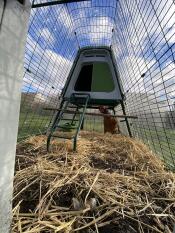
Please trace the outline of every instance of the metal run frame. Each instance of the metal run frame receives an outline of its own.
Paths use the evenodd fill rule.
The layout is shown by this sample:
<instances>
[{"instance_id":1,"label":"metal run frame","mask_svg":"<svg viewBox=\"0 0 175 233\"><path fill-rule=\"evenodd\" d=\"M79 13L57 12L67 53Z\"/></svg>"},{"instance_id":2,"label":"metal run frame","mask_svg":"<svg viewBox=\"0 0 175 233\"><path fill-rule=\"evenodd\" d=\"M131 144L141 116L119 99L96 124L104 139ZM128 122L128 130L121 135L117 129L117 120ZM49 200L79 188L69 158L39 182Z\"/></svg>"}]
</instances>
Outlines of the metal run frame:
<instances>
[{"instance_id":1,"label":"metal run frame","mask_svg":"<svg viewBox=\"0 0 175 233\"><path fill-rule=\"evenodd\" d=\"M131 0L119 1L114 0L90 1L58 1L34 0L30 19L25 58L25 71L22 90L20 122L18 139L31 135L45 133L50 125L50 122L55 113L44 110L44 107L59 108L61 100L60 95L79 50L88 47L93 47L106 46L111 49L114 58L113 61L122 82L123 91L125 98L123 101L123 107L128 115L137 115L139 119L128 119L128 123L133 137L137 137L145 142L155 153L159 154L169 167L175 168L175 78L174 74L175 70L175 45L174 41L175 35L175 24L174 20L175 12L175 4L173 0L162 0L158 1L152 0ZM98 130L102 130L102 117L98 119L87 116L83 127L87 130L97 130L97 125L99 125ZM117 115L123 114L122 106L119 104L115 110ZM122 120L120 122L124 129L126 128L126 122Z\"/></svg>"},{"instance_id":2,"label":"metal run frame","mask_svg":"<svg viewBox=\"0 0 175 233\"><path fill-rule=\"evenodd\" d=\"M61 4L72 3L77 2L90 1L88 0L59 0L50 2L40 3L36 4L38 3L35 4L35 0L33 0L32 4L32 8L34 8L47 7Z\"/></svg>"}]
</instances>

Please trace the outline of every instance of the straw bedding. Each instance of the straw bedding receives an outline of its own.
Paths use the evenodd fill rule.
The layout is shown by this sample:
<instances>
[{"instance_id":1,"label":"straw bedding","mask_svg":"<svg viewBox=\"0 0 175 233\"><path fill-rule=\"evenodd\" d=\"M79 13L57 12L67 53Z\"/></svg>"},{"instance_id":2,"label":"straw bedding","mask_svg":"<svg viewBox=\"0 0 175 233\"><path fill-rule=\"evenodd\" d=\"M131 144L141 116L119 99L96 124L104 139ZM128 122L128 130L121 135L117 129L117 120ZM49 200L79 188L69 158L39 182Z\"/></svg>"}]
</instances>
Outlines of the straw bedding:
<instances>
[{"instance_id":1,"label":"straw bedding","mask_svg":"<svg viewBox=\"0 0 175 233\"><path fill-rule=\"evenodd\" d=\"M77 152L72 152L72 143L69 141L65 142L56 140L52 142L52 152L47 155L46 148L46 136L31 137L17 146L16 169L14 182L13 215L12 232L39 233L54 232L117 232L122 233L133 232L163 232L168 233L172 232L175 221L175 174L165 170L163 162L154 155L145 145L138 141L121 135L100 134L94 133L82 132L79 139Z\"/></svg>"}]
</instances>

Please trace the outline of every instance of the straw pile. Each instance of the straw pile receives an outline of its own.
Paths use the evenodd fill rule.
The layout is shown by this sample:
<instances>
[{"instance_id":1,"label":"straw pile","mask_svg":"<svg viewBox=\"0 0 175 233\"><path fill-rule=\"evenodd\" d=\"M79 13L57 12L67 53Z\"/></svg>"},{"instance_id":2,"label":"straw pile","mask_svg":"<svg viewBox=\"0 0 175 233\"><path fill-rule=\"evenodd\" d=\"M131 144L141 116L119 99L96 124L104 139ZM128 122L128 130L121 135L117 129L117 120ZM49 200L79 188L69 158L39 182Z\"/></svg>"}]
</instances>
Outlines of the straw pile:
<instances>
[{"instance_id":1,"label":"straw pile","mask_svg":"<svg viewBox=\"0 0 175 233\"><path fill-rule=\"evenodd\" d=\"M17 149L16 168L14 183L13 216L12 232L38 233L53 232L117 232L121 233L138 232L162 232L169 233L173 231L173 226L175 222L175 174L169 172L164 168L164 164L143 144L136 140L119 135L102 134L82 132L78 144L78 152L72 152L72 145L70 141L65 142L55 141L52 144L52 152L47 155L46 148L46 138L43 136L33 137L18 145Z\"/></svg>"}]
</instances>

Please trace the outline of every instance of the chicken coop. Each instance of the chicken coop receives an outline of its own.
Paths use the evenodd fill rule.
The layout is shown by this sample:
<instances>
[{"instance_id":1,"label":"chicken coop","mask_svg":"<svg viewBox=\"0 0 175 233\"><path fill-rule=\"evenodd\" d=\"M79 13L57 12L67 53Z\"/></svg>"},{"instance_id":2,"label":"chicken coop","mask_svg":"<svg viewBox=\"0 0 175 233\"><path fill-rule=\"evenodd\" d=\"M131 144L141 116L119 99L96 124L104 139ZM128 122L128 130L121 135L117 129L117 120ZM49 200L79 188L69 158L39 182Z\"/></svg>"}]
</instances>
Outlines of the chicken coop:
<instances>
[{"instance_id":1,"label":"chicken coop","mask_svg":"<svg viewBox=\"0 0 175 233\"><path fill-rule=\"evenodd\" d=\"M90 103L101 104L105 105L105 103L109 105L117 105L122 99L121 87L119 85L119 77L116 76L116 73L108 50L102 49L96 49L90 48L81 52L81 54L77 60L76 64L73 69L70 75L63 91L64 98L70 98L72 93L88 93L91 97Z\"/></svg>"},{"instance_id":2,"label":"chicken coop","mask_svg":"<svg viewBox=\"0 0 175 233\"><path fill-rule=\"evenodd\" d=\"M16 145L31 137L39 135L47 135L46 143L48 151L52 139L56 138L73 140L75 150L80 131L103 133L104 129L103 120L104 115L99 113L99 106L107 106L112 117L117 117L122 135L142 141L164 163L167 170L175 171L175 2L171 0L6 0L0 2L0 104L1 108L0 125L0 197L0 232L9 232L11 220L11 202L12 196ZM59 130L66 131L66 136L54 135L55 131ZM45 232L57 232L54 227L54 231L42 231ZM75 134L71 135L73 129Z\"/></svg>"}]
</instances>

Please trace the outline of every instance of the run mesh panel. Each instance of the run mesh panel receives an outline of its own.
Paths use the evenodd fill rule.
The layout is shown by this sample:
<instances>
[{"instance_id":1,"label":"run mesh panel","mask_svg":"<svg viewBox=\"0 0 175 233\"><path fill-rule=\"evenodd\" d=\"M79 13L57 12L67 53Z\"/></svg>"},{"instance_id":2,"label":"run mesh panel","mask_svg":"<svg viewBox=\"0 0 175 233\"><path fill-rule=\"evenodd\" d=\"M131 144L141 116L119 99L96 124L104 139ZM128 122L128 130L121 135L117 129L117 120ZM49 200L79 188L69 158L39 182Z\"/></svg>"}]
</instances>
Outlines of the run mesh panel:
<instances>
[{"instance_id":1,"label":"run mesh panel","mask_svg":"<svg viewBox=\"0 0 175 233\"><path fill-rule=\"evenodd\" d=\"M133 135L139 137L150 145L153 150L161 155L166 162L173 166L175 165L175 62L174 58L175 54L175 5L172 0L153 1L127 0L118 2L112 48L114 53L125 92L127 113L131 114L135 114L140 118L131 122Z\"/></svg>"},{"instance_id":2,"label":"run mesh panel","mask_svg":"<svg viewBox=\"0 0 175 233\"><path fill-rule=\"evenodd\" d=\"M78 46L72 26L71 20L69 16L68 10L63 4L56 7L54 6L45 8L33 9L31 13L29 28L26 46L25 59L25 66L24 64L25 71L22 90L21 109L19 125L19 138L37 133L42 133L46 131L52 116L52 114L42 109L45 107L55 107L59 106L59 96L69 73L78 50ZM64 26L57 27L59 25L64 25Z\"/></svg>"},{"instance_id":3,"label":"run mesh panel","mask_svg":"<svg viewBox=\"0 0 175 233\"><path fill-rule=\"evenodd\" d=\"M127 114L139 116L139 120L130 120L130 123L133 136L140 138L145 142L166 161L168 165L175 167L175 62L174 58L175 52L175 3L171 0L122 0L118 1L114 0L91 0L32 9L29 26L25 57L25 72L22 91L21 109L19 131L19 138L33 134L46 132L54 112L43 111L43 107L58 107L60 102L59 97L74 61L77 53L80 48L106 46L112 49L116 66L119 72L126 98L125 103ZM88 116L85 125L85 129L103 131L103 119L99 118L93 118ZM123 132L127 133L125 122L121 121L121 125ZM45 0L37 0L33 4L49 2ZM120 107L117 108L118 113L122 113Z\"/></svg>"},{"instance_id":4,"label":"run mesh panel","mask_svg":"<svg viewBox=\"0 0 175 233\"><path fill-rule=\"evenodd\" d=\"M46 131L52 118L53 114L43 110L44 107L56 107L60 105L59 97L79 48L90 46L110 46L112 39L112 32L114 23L116 7L116 0L108 1L99 1L84 1L39 8L32 9L30 18L29 29L26 47L25 60L25 71L22 92L21 109L19 129L19 139L29 135L42 133ZM48 2L50 1L34 1L34 4Z\"/></svg>"}]
</instances>

